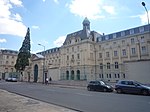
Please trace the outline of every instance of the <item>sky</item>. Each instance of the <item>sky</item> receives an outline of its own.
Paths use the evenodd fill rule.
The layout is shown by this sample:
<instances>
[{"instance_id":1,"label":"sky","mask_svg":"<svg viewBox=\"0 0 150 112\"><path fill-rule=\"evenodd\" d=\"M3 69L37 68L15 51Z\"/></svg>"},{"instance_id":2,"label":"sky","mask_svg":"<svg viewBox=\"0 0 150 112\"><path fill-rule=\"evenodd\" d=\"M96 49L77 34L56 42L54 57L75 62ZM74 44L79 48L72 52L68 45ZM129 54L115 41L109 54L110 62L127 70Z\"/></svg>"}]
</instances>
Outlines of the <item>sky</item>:
<instances>
[{"instance_id":1,"label":"sky","mask_svg":"<svg viewBox=\"0 0 150 112\"><path fill-rule=\"evenodd\" d=\"M91 31L95 31L101 33L108 34L128 29L136 27L143 25L148 24L148 20L146 11L144 7L140 3L145 2L148 13L150 18L150 0L144 0L146 1L138 0L0 0L0 49L6 49L15 50L19 51L27 31L28 26L30 28L31 52L34 53L40 52L44 50L44 46L46 50L51 48L60 47L63 43L68 33L69 34L75 32L82 29L82 23L85 17L89 18L91 29ZM39 44L43 45L43 46L37 45Z\"/></svg>"}]
</instances>

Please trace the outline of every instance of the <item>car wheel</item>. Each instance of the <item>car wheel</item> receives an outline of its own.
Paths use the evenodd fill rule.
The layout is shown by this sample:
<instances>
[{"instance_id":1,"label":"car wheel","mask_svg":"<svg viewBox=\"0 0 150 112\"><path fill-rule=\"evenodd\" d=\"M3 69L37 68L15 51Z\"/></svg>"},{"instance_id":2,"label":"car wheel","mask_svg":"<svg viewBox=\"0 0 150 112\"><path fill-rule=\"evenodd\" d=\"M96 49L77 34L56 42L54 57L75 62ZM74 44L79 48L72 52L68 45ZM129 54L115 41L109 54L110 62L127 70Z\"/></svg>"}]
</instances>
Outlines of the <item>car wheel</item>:
<instances>
[{"instance_id":1,"label":"car wheel","mask_svg":"<svg viewBox=\"0 0 150 112\"><path fill-rule=\"evenodd\" d=\"M86 90L91 91L91 88L89 87L86 88L88 89Z\"/></svg>"},{"instance_id":2,"label":"car wheel","mask_svg":"<svg viewBox=\"0 0 150 112\"><path fill-rule=\"evenodd\" d=\"M146 90L142 90L142 94L144 95L148 95L148 91Z\"/></svg>"},{"instance_id":3,"label":"car wheel","mask_svg":"<svg viewBox=\"0 0 150 112\"><path fill-rule=\"evenodd\" d=\"M103 92L107 92L107 89L105 88L104 87Z\"/></svg>"},{"instance_id":4,"label":"car wheel","mask_svg":"<svg viewBox=\"0 0 150 112\"><path fill-rule=\"evenodd\" d=\"M115 90L117 91L117 93L121 94L122 92L122 90L120 89Z\"/></svg>"}]
</instances>

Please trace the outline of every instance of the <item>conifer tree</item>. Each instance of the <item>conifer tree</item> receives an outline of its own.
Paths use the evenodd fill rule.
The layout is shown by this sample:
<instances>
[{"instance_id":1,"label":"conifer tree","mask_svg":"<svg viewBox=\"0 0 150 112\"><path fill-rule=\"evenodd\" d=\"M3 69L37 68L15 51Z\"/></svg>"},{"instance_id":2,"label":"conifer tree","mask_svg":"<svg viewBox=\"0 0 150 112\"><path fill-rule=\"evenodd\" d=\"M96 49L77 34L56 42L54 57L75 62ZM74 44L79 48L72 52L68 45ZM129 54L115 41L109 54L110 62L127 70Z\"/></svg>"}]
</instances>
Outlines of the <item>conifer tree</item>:
<instances>
[{"instance_id":1,"label":"conifer tree","mask_svg":"<svg viewBox=\"0 0 150 112\"><path fill-rule=\"evenodd\" d=\"M25 38L22 44L22 46L19 51L15 66L16 71L19 72L17 71L21 72L19 71L24 71L26 66L30 65L29 64L29 58L31 57L30 50L30 46L31 48L30 43L30 30L28 27L27 32Z\"/></svg>"}]
</instances>

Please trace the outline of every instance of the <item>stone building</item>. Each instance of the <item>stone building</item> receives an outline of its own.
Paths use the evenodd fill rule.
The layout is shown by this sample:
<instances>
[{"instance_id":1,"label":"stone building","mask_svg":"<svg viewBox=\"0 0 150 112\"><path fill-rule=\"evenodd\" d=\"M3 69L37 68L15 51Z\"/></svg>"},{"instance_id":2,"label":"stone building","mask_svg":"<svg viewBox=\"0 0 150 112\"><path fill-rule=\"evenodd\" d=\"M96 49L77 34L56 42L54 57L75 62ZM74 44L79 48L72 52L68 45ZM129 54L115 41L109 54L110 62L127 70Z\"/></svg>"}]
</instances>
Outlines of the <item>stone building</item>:
<instances>
[{"instance_id":1,"label":"stone building","mask_svg":"<svg viewBox=\"0 0 150 112\"><path fill-rule=\"evenodd\" d=\"M90 21L86 18L85 18L82 24L83 24L83 29L79 31L77 31L67 35L66 39L63 44L60 48L56 48L50 49L39 53L37 53L43 55L45 57L43 62L46 68L46 75L40 77L52 77L52 79L57 80L96 80L98 79L108 81L114 81L112 82L122 79L128 79L129 77L127 72L126 71L126 65L129 61L133 61L146 60L150 59L150 25L139 26L139 27L134 28L106 35L102 35L95 31L91 31L90 28ZM34 62L32 65L34 66ZM147 74L148 76L148 73L144 73Z\"/></svg>"},{"instance_id":2,"label":"stone building","mask_svg":"<svg viewBox=\"0 0 150 112\"><path fill-rule=\"evenodd\" d=\"M17 51L11 50L0 50L0 78L3 79L7 78L9 75L9 73L11 73L16 71L14 67L14 65L15 65L18 53Z\"/></svg>"},{"instance_id":3,"label":"stone building","mask_svg":"<svg viewBox=\"0 0 150 112\"><path fill-rule=\"evenodd\" d=\"M150 69L150 30L150 25L146 25L133 28L113 33L105 35L99 33L95 31L91 31L90 26L90 22L86 17L83 22L83 26L82 30L81 30L68 34L62 46L58 48L54 48L43 51L32 55L30 62L30 64L26 69L23 76L25 81L45 82L46 77L50 78L50 77L54 80L102 80L114 82L121 79L131 79L141 81L145 81L150 83L146 78L150 77L149 71ZM135 69L128 69L129 65L131 62L135 67L129 66ZM136 68L135 66L138 66L138 71L143 71L143 72L134 72ZM141 80L141 73L142 73L144 79ZM140 64L135 62L140 62ZM144 67L144 65L147 66L148 67Z\"/></svg>"}]
</instances>

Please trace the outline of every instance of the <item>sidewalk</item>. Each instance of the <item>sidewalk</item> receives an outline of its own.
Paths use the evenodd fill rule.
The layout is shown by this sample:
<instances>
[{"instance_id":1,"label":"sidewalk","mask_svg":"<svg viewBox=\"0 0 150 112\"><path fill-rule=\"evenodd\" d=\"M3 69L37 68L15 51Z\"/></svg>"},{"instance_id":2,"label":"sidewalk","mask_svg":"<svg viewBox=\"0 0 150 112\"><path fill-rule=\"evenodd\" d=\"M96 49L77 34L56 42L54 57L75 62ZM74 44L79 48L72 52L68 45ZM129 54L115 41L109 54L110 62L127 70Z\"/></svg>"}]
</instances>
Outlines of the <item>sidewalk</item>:
<instances>
[{"instance_id":1,"label":"sidewalk","mask_svg":"<svg viewBox=\"0 0 150 112\"><path fill-rule=\"evenodd\" d=\"M36 100L29 98L14 94L15 93L10 93L4 90L1 90L0 88L0 112L76 112L76 111L65 108L58 106L46 103Z\"/></svg>"}]
</instances>

